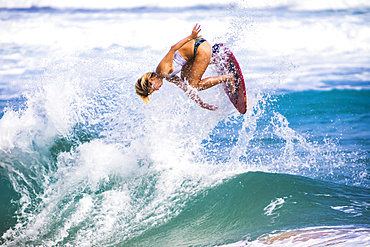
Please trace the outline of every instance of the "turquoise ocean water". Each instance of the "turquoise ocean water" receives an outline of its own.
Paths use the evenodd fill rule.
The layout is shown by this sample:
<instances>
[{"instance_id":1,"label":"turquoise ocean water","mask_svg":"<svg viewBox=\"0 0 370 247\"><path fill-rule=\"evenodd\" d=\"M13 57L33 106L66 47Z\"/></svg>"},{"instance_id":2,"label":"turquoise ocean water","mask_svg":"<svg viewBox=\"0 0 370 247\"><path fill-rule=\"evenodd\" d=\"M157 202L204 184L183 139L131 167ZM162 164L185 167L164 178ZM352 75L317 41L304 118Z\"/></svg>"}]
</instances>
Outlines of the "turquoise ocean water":
<instances>
[{"instance_id":1,"label":"turquoise ocean water","mask_svg":"<svg viewBox=\"0 0 370 247\"><path fill-rule=\"evenodd\" d=\"M0 1L0 246L335 246L368 246L370 242L370 180L370 4L366 1L313 1L309 3L298 1L205 1L201 4L196 1L139 1L130 3L118 1L89 1L63 2L38 0L31 3L24 1ZM165 82L161 90L152 95L149 107L134 94L134 83L143 73L153 70L170 46L189 34L195 22L202 24L202 35L211 43L225 43L233 52L240 64L247 85L248 111L244 116L235 111L220 85L200 93L203 101L220 106L216 112L203 110L173 85ZM214 68L210 66L205 76L215 74Z\"/></svg>"}]
</instances>

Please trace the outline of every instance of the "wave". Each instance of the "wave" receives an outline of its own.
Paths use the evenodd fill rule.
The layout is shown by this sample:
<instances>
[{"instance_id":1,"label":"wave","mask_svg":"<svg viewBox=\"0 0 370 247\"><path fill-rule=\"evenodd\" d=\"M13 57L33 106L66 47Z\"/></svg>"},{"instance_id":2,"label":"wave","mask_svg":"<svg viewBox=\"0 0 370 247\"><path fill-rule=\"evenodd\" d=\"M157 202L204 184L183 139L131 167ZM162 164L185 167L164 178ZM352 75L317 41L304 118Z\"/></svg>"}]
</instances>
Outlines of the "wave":
<instances>
[{"instance_id":1,"label":"wave","mask_svg":"<svg viewBox=\"0 0 370 247\"><path fill-rule=\"evenodd\" d=\"M0 132L1 166L9 182L15 201L17 224L12 226L7 225L3 238L5 243L45 245L68 244L113 245L121 243L148 243L162 239L162 235L171 234L162 241L176 241L195 244L195 239L185 234L199 235L191 229L205 233L204 243L224 244L238 241L248 233L252 239L277 229L292 229L315 225L364 224L367 219L366 202L362 195L368 195L366 167L369 161L361 163L362 155L352 151L344 151L332 140L324 137L313 140L291 128L287 116L293 112L281 114L273 105L276 99L270 95L250 89L247 115L236 114L221 88L214 88L211 96L203 96L218 103L221 110L217 112L204 111L182 94L174 94L172 85L164 85L162 92L152 96L150 108L133 95L132 84L127 78L113 78L99 81L91 73L91 80L86 78L83 65L62 73L60 68L55 68L58 72L49 78L43 77L40 85L26 95L24 106L17 110L8 108L0 120ZM294 100L313 97L307 93L291 95ZM315 216L321 209L337 217ZM292 221L291 210L303 219ZM354 99L362 94L366 99L366 92L352 92ZM305 210L314 211L313 216L307 217ZM305 177L289 176L281 173L301 175ZM222 241L215 239L215 235L222 235ZM341 92L329 92L334 97ZM191 227L186 227L183 222L188 222ZM188 236L183 240L177 237ZM342 219L341 214L349 216ZM252 229L257 224L259 228Z\"/></svg>"},{"instance_id":2,"label":"wave","mask_svg":"<svg viewBox=\"0 0 370 247\"><path fill-rule=\"evenodd\" d=\"M6 220L2 242L9 246L29 244L38 245L137 245L150 246L152 242L179 246L195 244L202 245L235 243L248 237L253 240L264 234L277 230L296 229L309 226L366 225L369 219L366 200L368 193L366 167L368 163L358 152L344 151L333 140L323 137L313 140L290 127L289 115L302 108L298 107L283 115L272 105L277 99L267 94L250 90L247 115L235 114L221 88L215 88L212 97L223 110L216 112L204 111L183 95L173 93L171 85L163 86L163 92L153 96L150 108L136 98L127 78L115 78L103 80L80 80L78 73L86 75L82 67L76 66L77 74L70 70L42 80L42 87L36 85L35 91L25 95L24 106L17 110L8 108L0 120L1 169L8 182L3 189L14 200L9 210L16 215L16 221ZM292 93L291 98L283 98L282 105L304 98L313 98L312 103L323 97L318 92ZM351 100L367 96L367 92L353 91ZM367 109L354 105L348 112L357 109L357 116ZM332 99L346 92L326 92ZM332 109L328 103L326 109L319 106L315 110ZM281 173L305 176L290 176Z\"/></svg>"},{"instance_id":3,"label":"wave","mask_svg":"<svg viewBox=\"0 0 370 247\"><path fill-rule=\"evenodd\" d=\"M0 4L0 8L15 9L24 9L37 10L41 11L45 10L47 11L55 9L75 9L84 10L84 9L93 11L94 10L140 10L160 9L185 8L201 8L208 7L212 8L218 6L228 6L233 5L236 1L225 1L221 0L217 1L205 0L200 3L199 1L191 0L184 2L164 0L159 1L143 0L133 2L114 0L107 1L103 3L100 1L85 1L67 2L51 1L37 0L39 1L9 2L5 2Z\"/></svg>"},{"instance_id":4,"label":"wave","mask_svg":"<svg viewBox=\"0 0 370 247\"><path fill-rule=\"evenodd\" d=\"M35 6L27 7L10 7L12 8L4 7L0 8L0 11L5 12L16 12L35 13L58 14L91 14L98 13L102 14L127 13L135 14L158 13L174 13L196 11L224 11L233 8L233 5L196 5L192 6L176 6L172 7L150 6L141 6L129 8L124 8L120 7L116 8L92 8L86 7L82 8L66 7L62 8L52 7L39 7Z\"/></svg>"},{"instance_id":5,"label":"wave","mask_svg":"<svg viewBox=\"0 0 370 247\"><path fill-rule=\"evenodd\" d=\"M326 241L325 236L319 234L319 227L331 225L331 229L340 229L340 225L358 231L360 244L369 228L368 196L369 189L341 185L314 180L298 176L257 172L249 172L225 178L213 185L202 179L197 179L193 176L165 171L145 173L129 177L116 174L105 178L99 174L101 180L96 187L92 186L93 173L89 172L89 181L75 179L83 176L81 167L68 169L77 175L68 175L55 184L49 184L50 188L46 188L40 205L29 204L31 211L26 210L19 216L17 225L2 236L6 246L14 246L26 244L43 245L70 244L74 245L137 246L187 246L191 245L204 246L224 245L243 241L244 244L256 241L277 241L283 239L275 234L267 238L265 235L287 230L302 229L307 226L318 226L312 231L317 233L316 240ZM281 235L287 237L309 234L308 229L289 232ZM89 170L94 170L99 167L90 165ZM100 167L99 173L106 173ZM107 152L107 158L113 153ZM69 171L63 168L64 173ZM36 202L37 198L30 199Z\"/></svg>"},{"instance_id":6,"label":"wave","mask_svg":"<svg viewBox=\"0 0 370 247\"><path fill-rule=\"evenodd\" d=\"M184 246L195 245L199 246L222 245L234 242L243 238L253 240L264 234L285 229L294 229L309 225L322 226L329 225L333 226L350 225L364 225L368 224L369 215L367 211L367 196L368 190L325 183L300 177L280 174L270 174L258 172L248 172L224 181L222 184L206 190L187 203L182 212L167 223L149 230L139 236L122 243L128 246L151 246L155 243L161 246ZM335 209L335 205L348 205L353 211L344 213ZM364 233L370 230L365 228L364 232L359 231L362 239ZM317 238L323 238L319 232Z\"/></svg>"},{"instance_id":7,"label":"wave","mask_svg":"<svg viewBox=\"0 0 370 247\"><path fill-rule=\"evenodd\" d=\"M62 76L63 88L69 89L61 93L59 82L53 78L43 80L44 88L28 96L27 106L16 112L8 109L0 120L1 130L2 166L11 187L16 209L17 225L8 228L14 221L7 221L3 241L12 245L28 243L52 245L72 243L76 245L91 244L113 245L118 244L149 245L153 242L208 245L233 243L247 236L253 240L265 233L282 230L321 225L358 225L367 224L368 218L366 198L368 192L366 176L358 153L343 153L331 140L314 142L292 130L286 118L269 105L274 99L267 95L254 95L249 105L249 111L246 116L235 115L226 109L220 113L202 112L187 99L172 95L169 91L152 99L152 107L139 107L123 78L86 83L73 81L69 83ZM305 98L321 97L319 92L293 93L291 99L285 98L283 104ZM353 91L353 98L366 97L366 92ZM333 98L346 92L327 92ZM275 173L301 174L307 177L283 175ZM219 102L223 102L221 95L214 94ZM361 116L363 110L353 105ZM288 117L301 106L292 111L284 114ZM175 105L161 104L167 100ZM208 114L207 121L203 121L204 114ZM357 185L352 187L340 184Z\"/></svg>"},{"instance_id":8,"label":"wave","mask_svg":"<svg viewBox=\"0 0 370 247\"><path fill-rule=\"evenodd\" d=\"M12 9L17 8L35 10L66 9L82 9L95 10L119 9L126 10L130 9L153 8L192 8L195 6L204 6L210 7L215 6L233 6L238 5L244 8L255 9L286 9L302 11L303 10L309 11L328 10L357 9L362 10L370 8L368 1L364 0L354 0L350 1L346 0L336 0L316 1L304 2L295 0L275 1L273 2L265 0L261 1L257 0L250 1L228 0L203 0L201 5L199 5L199 1L195 0L182 1L160 0L155 1L149 0L142 0L133 2L114 0L105 1L104 3L98 0L88 1L70 1L66 2L42 0L35 1L5 1L0 4L0 8Z\"/></svg>"},{"instance_id":9,"label":"wave","mask_svg":"<svg viewBox=\"0 0 370 247\"><path fill-rule=\"evenodd\" d=\"M346 0L342 0L336 1L337 0L315 1L305 2L294 0L280 1L276 1L272 2L267 0L258 1L256 0L254 1L240 2L241 6L248 8L257 9L270 9L300 11L312 11L335 10L358 9L368 9L369 5L367 1L363 0L351 1Z\"/></svg>"}]
</instances>

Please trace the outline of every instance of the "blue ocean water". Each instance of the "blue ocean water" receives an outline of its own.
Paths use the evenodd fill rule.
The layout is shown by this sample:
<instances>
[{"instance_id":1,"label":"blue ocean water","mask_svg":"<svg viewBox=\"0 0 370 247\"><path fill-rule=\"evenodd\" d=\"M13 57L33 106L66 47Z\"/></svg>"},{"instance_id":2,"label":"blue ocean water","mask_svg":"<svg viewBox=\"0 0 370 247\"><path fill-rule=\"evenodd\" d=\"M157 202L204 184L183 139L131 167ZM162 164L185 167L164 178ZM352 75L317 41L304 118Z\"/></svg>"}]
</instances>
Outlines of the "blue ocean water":
<instances>
[{"instance_id":1,"label":"blue ocean water","mask_svg":"<svg viewBox=\"0 0 370 247\"><path fill-rule=\"evenodd\" d=\"M41 0L29 2L0 2L0 245L6 246L368 246L370 242L370 176L370 6L368 1L309 1L203 1L201 5L196 1L141 1L130 3L119 1L90 1L62 2ZM203 110L173 85L165 82L161 90L152 95L150 107L134 94L134 84L138 77L154 68L170 47L189 33L196 22L202 24L202 35L211 43L224 43L233 51L243 71L247 89L248 111L244 116L235 111L220 85L199 93L203 100L220 108L214 112ZM205 76L215 74L214 68L210 66Z\"/></svg>"}]
</instances>

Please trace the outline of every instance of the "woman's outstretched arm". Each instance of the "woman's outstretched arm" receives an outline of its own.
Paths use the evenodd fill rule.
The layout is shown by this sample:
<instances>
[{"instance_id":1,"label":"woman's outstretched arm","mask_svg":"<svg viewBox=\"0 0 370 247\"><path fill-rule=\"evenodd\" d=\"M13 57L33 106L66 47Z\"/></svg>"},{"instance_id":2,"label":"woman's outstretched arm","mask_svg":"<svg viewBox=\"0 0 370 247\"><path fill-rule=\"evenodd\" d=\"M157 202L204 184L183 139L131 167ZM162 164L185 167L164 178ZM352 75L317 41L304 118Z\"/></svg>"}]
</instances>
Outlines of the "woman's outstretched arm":
<instances>
[{"instance_id":1,"label":"woman's outstretched arm","mask_svg":"<svg viewBox=\"0 0 370 247\"><path fill-rule=\"evenodd\" d=\"M175 51L178 50L188 42L192 40L193 39L200 37L199 32L201 31L200 26L201 25L196 24L193 29L191 35L187 36L187 37L181 40L171 47L169 51L159 64L156 69L156 73L162 76L165 76L171 73L173 70L172 62L173 62Z\"/></svg>"},{"instance_id":2,"label":"woman's outstretched arm","mask_svg":"<svg viewBox=\"0 0 370 247\"><path fill-rule=\"evenodd\" d=\"M180 78L178 76L174 76L170 78L167 78L168 81L173 83L183 90L185 93L187 95L193 100L197 103L203 108L214 111L218 109L218 107L217 106L208 104L203 102L198 95L198 90L192 87L186 83Z\"/></svg>"},{"instance_id":3,"label":"woman's outstretched arm","mask_svg":"<svg viewBox=\"0 0 370 247\"><path fill-rule=\"evenodd\" d=\"M188 42L192 40L200 37L199 33L201 30L200 25L198 24L196 24L193 28L191 35L188 36L177 43L171 47L172 48L170 49L175 51L179 49Z\"/></svg>"}]
</instances>

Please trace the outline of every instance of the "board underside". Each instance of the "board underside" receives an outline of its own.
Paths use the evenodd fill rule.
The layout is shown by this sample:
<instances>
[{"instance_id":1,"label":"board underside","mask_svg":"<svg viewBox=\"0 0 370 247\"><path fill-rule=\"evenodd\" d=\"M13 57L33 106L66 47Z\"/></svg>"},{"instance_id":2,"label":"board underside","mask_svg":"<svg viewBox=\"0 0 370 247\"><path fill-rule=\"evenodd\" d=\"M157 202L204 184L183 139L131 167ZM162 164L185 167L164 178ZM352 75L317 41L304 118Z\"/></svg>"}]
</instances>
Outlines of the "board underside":
<instances>
[{"instance_id":1,"label":"board underside","mask_svg":"<svg viewBox=\"0 0 370 247\"><path fill-rule=\"evenodd\" d=\"M245 114L247 110L247 105L246 90L242 72L238 63L235 57L231 51L227 47L222 44L217 44L213 46L213 54L211 55L215 57L216 72L219 76L228 74L233 73L235 79L234 83L235 83L234 91L231 87L229 83L223 83L224 89L229 98L231 102L235 107L241 114Z\"/></svg>"}]
</instances>

